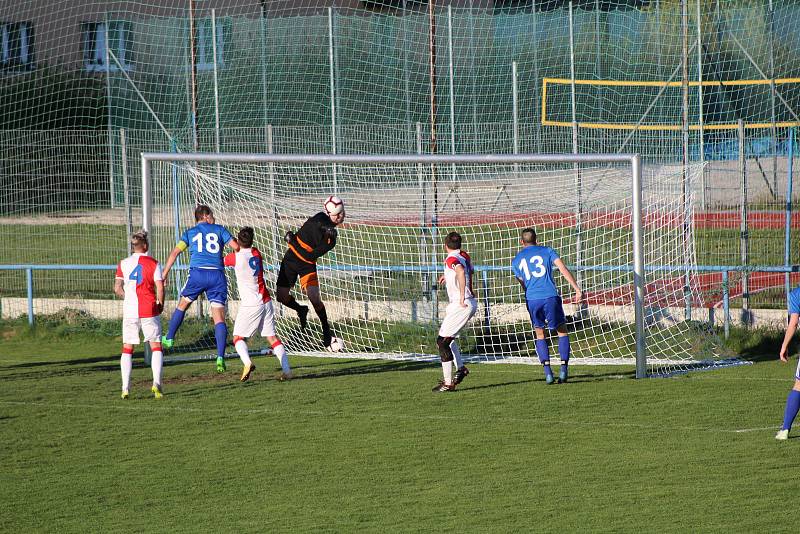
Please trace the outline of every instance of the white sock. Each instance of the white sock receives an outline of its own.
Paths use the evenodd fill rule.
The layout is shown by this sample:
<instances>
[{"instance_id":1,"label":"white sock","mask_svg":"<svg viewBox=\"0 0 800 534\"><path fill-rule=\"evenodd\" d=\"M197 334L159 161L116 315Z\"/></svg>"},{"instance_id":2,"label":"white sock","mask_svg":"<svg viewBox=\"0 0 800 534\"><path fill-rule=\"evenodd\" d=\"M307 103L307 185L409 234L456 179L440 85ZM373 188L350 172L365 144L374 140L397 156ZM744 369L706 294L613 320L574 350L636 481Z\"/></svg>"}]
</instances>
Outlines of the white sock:
<instances>
[{"instance_id":1,"label":"white sock","mask_svg":"<svg viewBox=\"0 0 800 534\"><path fill-rule=\"evenodd\" d=\"M122 377L122 390L130 390L130 381L132 370L132 354L122 353L120 361L120 365Z\"/></svg>"},{"instance_id":2,"label":"white sock","mask_svg":"<svg viewBox=\"0 0 800 534\"><path fill-rule=\"evenodd\" d=\"M161 378L163 363L163 354L161 350L157 350L152 352L151 357L151 366L153 378L153 384L157 386L161 386Z\"/></svg>"},{"instance_id":3,"label":"white sock","mask_svg":"<svg viewBox=\"0 0 800 534\"><path fill-rule=\"evenodd\" d=\"M456 370L460 369L463 365L463 360L458 346L455 339L450 343L450 348L453 354L454 358L453 362Z\"/></svg>"},{"instance_id":4,"label":"white sock","mask_svg":"<svg viewBox=\"0 0 800 534\"><path fill-rule=\"evenodd\" d=\"M453 383L452 374L452 370L453 368L451 360L446 362L441 362L443 371L444 382L449 385Z\"/></svg>"},{"instance_id":5,"label":"white sock","mask_svg":"<svg viewBox=\"0 0 800 534\"><path fill-rule=\"evenodd\" d=\"M273 352L280 363L282 370L283 374L290 374L291 372L285 347L281 342L272 347Z\"/></svg>"},{"instance_id":6,"label":"white sock","mask_svg":"<svg viewBox=\"0 0 800 534\"><path fill-rule=\"evenodd\" d=\"M241 339L235 343L235 348L242 362L245 367L250 366L252 362L249 356L249 352L247 344L245 340Z\"/></svg>"}]
</instances>

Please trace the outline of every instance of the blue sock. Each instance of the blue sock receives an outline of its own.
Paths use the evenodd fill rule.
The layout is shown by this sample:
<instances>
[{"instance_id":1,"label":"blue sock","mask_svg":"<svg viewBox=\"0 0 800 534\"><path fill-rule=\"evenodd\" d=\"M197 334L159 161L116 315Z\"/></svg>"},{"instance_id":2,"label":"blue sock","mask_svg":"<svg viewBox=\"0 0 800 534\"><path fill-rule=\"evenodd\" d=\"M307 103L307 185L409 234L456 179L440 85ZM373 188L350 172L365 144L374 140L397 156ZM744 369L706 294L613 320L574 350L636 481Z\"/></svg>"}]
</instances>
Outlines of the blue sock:
<instances>
[{"instance_id":1,"label":"blue sock","mask_svg":"<svg viewBox=\"0 0 800 534\"><path fill-rule=\"evenodd\" d=\"M790 430L794 420L800 410L800 391L792 389L787 398L782 429Z\"/></svg>"},{"instance_id":2,"label":"blue sock","mask_svg":"<svg viewBox=\"0 0 800 534\"><path fill-rule=\"evenodd\" d=\"M225 322L220 322L215 324L215 337L218 357L224 357L225 353L227 338L228 331L227 326Z\"/></svg>"},{"instance_id":3,"label":"blue sock","mask_svg":"<svg viewBox=\"0 0 800 534\"><path fill-rule=\"evenodd\" d=\"M561 371L563 372L567 370L568 363L570 356L570 341L568 336L558 336L558 348L559 354L561 361Z\"/></svg>"},{"instance_id":4,"label":"blue sock","mask_svg":"<svg viewBox=\"0 0 800 534\"><path fill-rule=\"evenodd\" d=\"M170 320L170 321L166 338L174 340L176 334L183 321L185 315L185 311L176 308Z\"/></svg>"},{"instance_id":5,"label":"blue sock","mask_svg":"<svg viewBox=\"0 0 800 534\"><path fill-rule=\"evenodd\" d=\"M547 341L543 339L536 339L535 344L536 350L538 357L544 368L545 376L552 376L552 370L549 361L550 359L548 345Z\"/></svg>"}]
</instances>

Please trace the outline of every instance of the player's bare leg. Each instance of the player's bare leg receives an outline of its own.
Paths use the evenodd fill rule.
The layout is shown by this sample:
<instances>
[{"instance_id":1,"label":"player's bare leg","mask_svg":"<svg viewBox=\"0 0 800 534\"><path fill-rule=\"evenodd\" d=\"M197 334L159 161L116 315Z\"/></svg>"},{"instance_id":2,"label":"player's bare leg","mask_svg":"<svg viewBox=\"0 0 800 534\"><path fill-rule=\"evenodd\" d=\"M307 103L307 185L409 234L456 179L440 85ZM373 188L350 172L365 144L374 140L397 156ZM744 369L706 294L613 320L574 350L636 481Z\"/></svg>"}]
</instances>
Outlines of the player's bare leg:
<instances>
[{"instance_id":1,"label":"player's bare leg","mask_svg":"<svg viewBox=\"0 0 800 534\"><path fill-rule=\"evenodd\" d=\"M554 383L554 378L550 364L549 350L547 341L545 337L545 333L543 328L534 327L536 338L535 344L537 355L544 369L545 379L547 384L551 384Z\"/></svg>"},{"instance_id":2,"label":"player's bare leg","mask_svg":"<svg viewBox=\"0 0 800 534\"><path fill-rule=\"evenodd\" d=\"M174 342L174 338L184 319L186 310L190 307L193 301L186 298L187 297L182 297L179 301L174 312L173 313L169 323L167 334L163 336L161 341L164 347L168 349L173 347Z\"/></svg>"},{"instance_id":3,"label":"player's bare leg","mask_svg":"<svg viewBox=\"0 0 800 534\"><path fill-rule=\"evenodd\" d=\"M153 379L151 390L155 399L161 399L163 396L163 392L161 383L161 379L163 363L163 357L162 346L159 341L150 341L151 353L151 368Z\"/></svg>"},{"instance_id":4,"label":"player's bare leg","mask_svg":"<svg viewBox=\"0 0 800 534\"><path fill-rule=\"evenodd\" d=\"M296 300L291 294L290 288L286 287L276 286L276 299L283 305L297 312L300 326L304 330L307 326L308 307L300 304Z\"/></svg>"},{"instance_id":5,"label":"player's bare leg","mask_svg":"<svg viewBox=\"0 0 800 534\"><path fill-rule=\"evenodd\" d=\"M557 327L558 341L558 345L559 355L561 362L559 377L559 383L563 383L567 381L568 377L568 363L570 356L570 343L566 323L563 323Z\"/></svg>"},{"instance_id":6,"label":"player's bare leg","mask_svg":"<svg viewBox=\"0 0 800 534\"><path fill-rule=\"evenodd\" d=\"M330 346L332 337L331 330L325 306L321 299L319 288L317 285L309 285L304 288L304 290L307 296L320 320L322 326L323 344L326 347Z\"/></svg>"}]
</instances>

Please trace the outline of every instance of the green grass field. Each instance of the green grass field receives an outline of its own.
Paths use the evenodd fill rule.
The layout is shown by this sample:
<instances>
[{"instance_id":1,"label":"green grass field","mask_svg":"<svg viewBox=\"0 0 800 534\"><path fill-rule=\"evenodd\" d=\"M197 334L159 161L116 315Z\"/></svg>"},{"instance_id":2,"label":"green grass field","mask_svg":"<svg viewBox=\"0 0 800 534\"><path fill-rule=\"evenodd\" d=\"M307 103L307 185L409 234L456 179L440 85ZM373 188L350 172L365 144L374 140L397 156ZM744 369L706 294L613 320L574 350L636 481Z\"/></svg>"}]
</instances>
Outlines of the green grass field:
<instances>
[{"instance_id":1,"label":"green grass field","mask_svg":"<svg viewBox=\"0 0 800 534\"><path fill-rule=\"evenodd\" d=\"M530 532L612 531L673 532L794 532L799 438L777 443L773 437L781 418L795 363L782 365L774 359L781 332L735 332L731 344L755 364L665 379L632 380L632 368L575 367L569 384L545 386L538 367L515 365L477 365L455 394L430 393L441 372L438 364L291 358L297 379L282 383L274 379L279 367L273 358L255 357L258 368L250 383L238 383L239 362L230 359L228 373L217 376L210 361L165 366L165 398L157 402L149 396L149 373L137 355L130 401L119 400L119 336L110 330L82 331L48 325L32 330L17 321L0 323L0 488L0 531L15 532L203 532Z\"/></svg>"}]
</instances>

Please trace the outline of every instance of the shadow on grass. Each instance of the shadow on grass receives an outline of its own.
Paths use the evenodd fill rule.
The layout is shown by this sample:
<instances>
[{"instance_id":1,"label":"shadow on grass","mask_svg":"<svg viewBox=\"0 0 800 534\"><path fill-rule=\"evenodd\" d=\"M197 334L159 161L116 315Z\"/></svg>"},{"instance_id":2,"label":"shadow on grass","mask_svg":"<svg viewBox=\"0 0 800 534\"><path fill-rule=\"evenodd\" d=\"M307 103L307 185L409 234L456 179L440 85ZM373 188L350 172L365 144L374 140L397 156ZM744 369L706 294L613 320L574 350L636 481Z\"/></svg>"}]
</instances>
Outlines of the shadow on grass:
<instances>
[{"instance_id":1,"label":"shadow on grass","mask_svg":"<svg viewBox=\"0 0 800 534\"><path fill-rule=\"evenodd\" d=\"M33 361L8 365L0 365L0 369L15 369L36 368L46 366L71 365L78 365L98 363L104 362L119 361L120 355L117 354L106 356L99 356L66 360L38 361Z\"/></svg>"}]
</instances>

